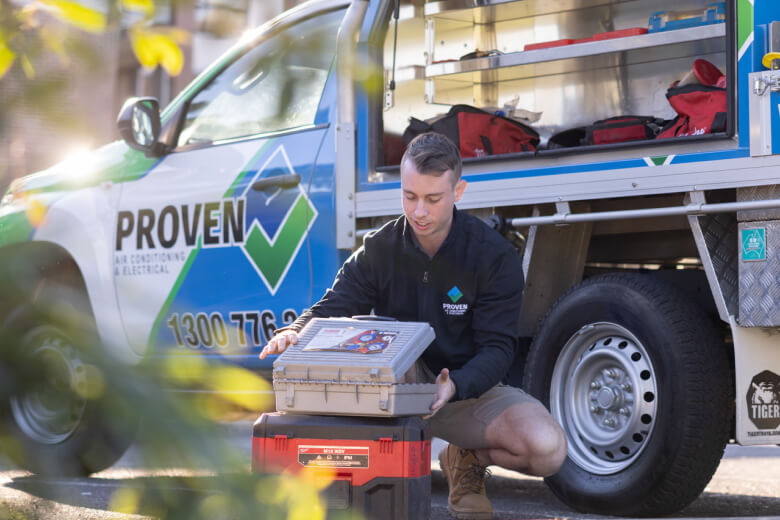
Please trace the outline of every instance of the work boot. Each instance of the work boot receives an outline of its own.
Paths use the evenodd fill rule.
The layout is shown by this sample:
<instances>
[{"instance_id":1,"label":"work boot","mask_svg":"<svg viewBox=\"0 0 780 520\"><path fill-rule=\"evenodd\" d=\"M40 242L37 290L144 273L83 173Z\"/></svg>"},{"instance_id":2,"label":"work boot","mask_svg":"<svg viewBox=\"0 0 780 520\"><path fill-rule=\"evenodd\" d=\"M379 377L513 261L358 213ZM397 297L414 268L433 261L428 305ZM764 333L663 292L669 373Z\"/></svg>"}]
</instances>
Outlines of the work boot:
<instances>
[{"instance_id":1,"label":"work boot","mask_svg":"<svg viewBox=\"0 0 780 520\"><path fill-rule=\"evenodd\" d=\"M485 482L490 473L487 468L479 464L476 454L472 451L459 448L452 444L450 444L439 453L439 461L442 472L449 486L448 510L457 520L486 519L492 519L493 515L490 502L486 495Z\"/></svg>"}]
</instances>

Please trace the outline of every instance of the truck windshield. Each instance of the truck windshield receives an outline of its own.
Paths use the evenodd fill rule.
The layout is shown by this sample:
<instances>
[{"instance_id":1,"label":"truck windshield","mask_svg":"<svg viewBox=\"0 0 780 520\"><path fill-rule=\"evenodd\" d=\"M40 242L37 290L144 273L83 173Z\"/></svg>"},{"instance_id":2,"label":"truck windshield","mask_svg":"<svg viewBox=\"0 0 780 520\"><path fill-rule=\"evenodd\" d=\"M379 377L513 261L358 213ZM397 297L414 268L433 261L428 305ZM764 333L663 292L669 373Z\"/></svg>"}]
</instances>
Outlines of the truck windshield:
<instances>
[{"instance_id":1,"label":"truck windshield","mask_svg":"<svg viewBox=\"0 0 780 520\"><path fill-rule=\"evenodd\" d=\"M293 128L313 123L324 86L335 55L337 30L345 13L342 9L304 21L262 42L241 57L201 90L189 103L183 127L178 140L178 146L237 138Z\"/></svg>"}]
</instances>

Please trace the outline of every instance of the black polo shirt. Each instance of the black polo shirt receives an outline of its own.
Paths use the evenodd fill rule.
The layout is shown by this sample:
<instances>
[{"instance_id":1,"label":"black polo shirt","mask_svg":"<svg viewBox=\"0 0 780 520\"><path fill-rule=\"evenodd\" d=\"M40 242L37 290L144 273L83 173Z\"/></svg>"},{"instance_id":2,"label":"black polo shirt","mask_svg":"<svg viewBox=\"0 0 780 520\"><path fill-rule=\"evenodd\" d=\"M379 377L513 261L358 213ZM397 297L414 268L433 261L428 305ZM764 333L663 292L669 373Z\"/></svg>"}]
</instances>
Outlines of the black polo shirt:
<instances>
[{"instance_id":1,"label":"black polo shirt","mask_svg":"<svg viewBox=\"0 0 780 520\"><path fill-rule=\"evenodd\" d=\"M509 370L517 344L519 313L524 283L520 257L512 245L479 219L467 213L454 210L453 223L449 234L432 259L420 248L404 215L365 237L363 246L350 256L340 270L332 286L318 303L302 315L290 328L298 331L313 317L339 317L366 314L373 310L377 315L392 317L402 321L427 321L435 331L436 338L422 355L423 362L436 374L448 367L457 389L455 400L477 397L500 382Z\"/></svg>"}]
</instances>

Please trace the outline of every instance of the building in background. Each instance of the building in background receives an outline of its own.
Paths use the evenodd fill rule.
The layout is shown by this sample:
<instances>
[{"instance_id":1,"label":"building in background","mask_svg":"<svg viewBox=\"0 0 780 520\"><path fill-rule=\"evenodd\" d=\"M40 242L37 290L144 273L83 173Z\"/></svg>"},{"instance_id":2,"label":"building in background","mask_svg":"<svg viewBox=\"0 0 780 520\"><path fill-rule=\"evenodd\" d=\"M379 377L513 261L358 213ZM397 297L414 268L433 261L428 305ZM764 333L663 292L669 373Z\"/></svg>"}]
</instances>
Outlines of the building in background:
<instances>
[{"instance_id":1,"label":"building in background","mask_svg":"<svg viewBox=\"0 0 780 520\"><path fill-rule=\"evenodd\" d=\"M117 114L126 99L133 96L154 96L163 107L199 73L225 51L247 30L254 28L285 10L300 4L303 0L203 0L196 3L164 5L157 1L155 22L162 25L172 25L188 31L192 37L188 44L182 45L185 61L184 69L178 77L170 77L163 69L148 70L139 64L132 52L125 25L120 30L97 35L71 31L77 45L88 50L73 55L68 65L64 66L56 56L44 55L36 65L36 78L28 79L16 66L0 80L0 95L6 108L0 116L0 195L14 178L46 168L74 153L94 148L119 138L115 123Z\"/></svg>"}]
</instances>

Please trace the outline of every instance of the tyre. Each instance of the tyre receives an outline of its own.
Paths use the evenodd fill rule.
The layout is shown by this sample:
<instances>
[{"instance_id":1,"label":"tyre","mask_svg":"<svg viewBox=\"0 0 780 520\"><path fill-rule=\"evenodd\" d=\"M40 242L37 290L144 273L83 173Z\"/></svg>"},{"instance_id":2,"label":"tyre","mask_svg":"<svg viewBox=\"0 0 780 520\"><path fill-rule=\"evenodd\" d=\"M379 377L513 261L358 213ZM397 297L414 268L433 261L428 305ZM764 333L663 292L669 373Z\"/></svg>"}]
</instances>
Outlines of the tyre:
<instances>
[{"instance_id":1,"label":"tyre","mask_svg":"<svg viewBox=\"0 0 780 520\"><path fill-rule=\"evenodd\" d=\"M717 468L730 434L734 406L732 378L725 347L710 318L674 288L647 275L618 273L590 278L565 293L549 311L531 345L523 379L527 390L546 404L567 435L568 456L560 471L545 481L561 501L582 512L616 515L649 516L669 514L686 506L702 492Z\"/></svg>"},{"instance_id":2,"label":"tyre","mask_svg":"<svg viewBox=\"0 0 780 520\"><path fill-rule=\"evenodd\" d=\"M3 396L2 415L6 432L12 440L5 445L6 454L23 468L38 474L72 476L82 476L100 471L112 465L120 458L134 438L137 426L137 417L121 397L111 393L110 378L104 372L105 357L98 356L94 343L93 324L87 320L70 321L62 316L84 316L67 311L74 307L59 305L56 313L21 307L11 313L3 328L4 364L14 376L14 384L5 386L6 392Z\"/></svg>"}]
</instances>

